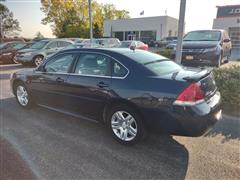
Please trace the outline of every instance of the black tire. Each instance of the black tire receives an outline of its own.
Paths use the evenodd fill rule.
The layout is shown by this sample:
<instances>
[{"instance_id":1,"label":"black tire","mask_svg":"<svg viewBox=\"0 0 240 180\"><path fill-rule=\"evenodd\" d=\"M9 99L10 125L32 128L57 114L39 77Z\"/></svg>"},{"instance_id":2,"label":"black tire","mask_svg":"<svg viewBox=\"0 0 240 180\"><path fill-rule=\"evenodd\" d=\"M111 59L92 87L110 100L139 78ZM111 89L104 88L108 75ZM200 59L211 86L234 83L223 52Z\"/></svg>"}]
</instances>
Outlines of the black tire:
<instances>
[{"instance_id":1,"label":"black tire","mask_svg":"<svg viewBox=\"0 0 240 180\"><path fill-rule=\"evenodd\" d=\"M18 82L14 84L14 93L17 101L20 106L24 108L29 109L33 107L33 103L34 104L30 93L26 87L23 82ZM27 97L28 101L24 106L23 103L21 103L19 99L18 92L17 92L19 87L23 87L25 90L27 94Z\"/></svg>"},{"instance_id":2,"label":"black tire","mask_svg":"<svg viewBox=\"0 0 240 180\"><path fill-rule=\"evenodd\" d=\"M217 63L217 67L219 68L222 64L222 57L223 59L222 52L219 56Z\"/></svg>"},{"instance_id":3,"label":"black tire","mask_svg":"<svg viewBox=\"0 0 240 180\"><path fill-rule=\"evenodd\" d=\"M107 119L107 124L108 128L110 131L114 139L115 139L122 144L127 145L132 145L137 143L141 141L145 136L146 135L144 126L143 121L141 117L137 111L133 108L129 106L125 105L118 105L113 107L108 114ZM137 130L136 132L136 136L131 140L126 141L121 139L115 134L113 129L112 126L112 119L114 114L119 111L123 111L129 113L134 119L136 123Z\"/></svg>"}]
</instances>

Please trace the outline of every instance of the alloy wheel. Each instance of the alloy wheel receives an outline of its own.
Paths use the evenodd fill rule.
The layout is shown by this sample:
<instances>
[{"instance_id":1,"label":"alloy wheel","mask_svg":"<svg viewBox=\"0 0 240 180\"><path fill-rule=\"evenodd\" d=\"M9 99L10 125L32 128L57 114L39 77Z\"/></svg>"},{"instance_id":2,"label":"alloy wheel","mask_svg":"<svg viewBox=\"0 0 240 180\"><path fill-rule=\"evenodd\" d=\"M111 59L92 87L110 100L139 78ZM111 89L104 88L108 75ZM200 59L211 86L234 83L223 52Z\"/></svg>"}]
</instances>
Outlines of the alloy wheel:
<instances>
[{"instance_id":1,"label":"alloy wheel","mask_svg":"<svg viewBox=\"0 0 240 180\"><path fill-rule=\"evenodd\" d=\"M41 57L36 57L34 61L34 62L37 67L41 65L43 61L43 58Z\"/></svg>"},{"instance_id":2,"label":"alloy wheel","mask_svg":"<svg viewBox=\"0 0 240 180\"><path fill-rule=\"evenodd\" d=\"M18 101L22 106L27 106L29 101L29 97L27 91L24 86L19 85L17 88L16 93Z\"/></svg>"},{"instance_id":3,"label":"alloy wheel","mask_svg":"<svg viewBox=\"0 0 240 180\"><path fill-rule=\"evenodd\" d=\"M116 111L112 116L111 120L111 124L112 130L117 137L123 141L131 141L136 137L137 133L137 123L133 116L129 113L125 111Z\"/></svg>"}]
</instances>

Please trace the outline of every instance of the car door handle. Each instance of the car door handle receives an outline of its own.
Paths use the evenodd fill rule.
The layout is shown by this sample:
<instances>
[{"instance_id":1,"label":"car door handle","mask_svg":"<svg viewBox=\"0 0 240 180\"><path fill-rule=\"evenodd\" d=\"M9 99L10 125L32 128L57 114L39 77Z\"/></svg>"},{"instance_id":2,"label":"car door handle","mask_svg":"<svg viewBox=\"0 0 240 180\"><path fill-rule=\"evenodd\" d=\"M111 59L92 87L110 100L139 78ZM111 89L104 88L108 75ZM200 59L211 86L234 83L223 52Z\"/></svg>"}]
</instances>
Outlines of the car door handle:
<instances>
[{"instance_id":1,"label":"car door handle","mask_svg":"<svg viewBox=\"0 0 240 180\"><path fill-rule=\"evenodd\" d=\"M100 82L96 85L101 88L109 87L109 85L103 82Z\"/></svg>"},{"instance_id":2,"label":"car door handle","mask_svg":"<svg viewBox=\"0 0 240 180\"><path fill-rule=\"evenodd\" d=\"M63 81L65 80L60 77L59 76L56 80L56 82L60 83L65 82Z\"/></svg>"}]
</instances>

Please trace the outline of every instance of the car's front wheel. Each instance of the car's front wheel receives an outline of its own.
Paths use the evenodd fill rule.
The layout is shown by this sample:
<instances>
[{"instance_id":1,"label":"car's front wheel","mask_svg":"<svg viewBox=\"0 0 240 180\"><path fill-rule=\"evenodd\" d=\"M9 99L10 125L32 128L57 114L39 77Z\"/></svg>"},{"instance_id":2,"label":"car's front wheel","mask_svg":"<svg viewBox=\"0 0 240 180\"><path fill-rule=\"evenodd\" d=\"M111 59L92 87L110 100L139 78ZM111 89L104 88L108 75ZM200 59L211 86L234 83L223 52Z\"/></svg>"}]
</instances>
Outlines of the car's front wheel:
<instances>
[{"instance_id":1,"label":"car's front wheel","mask_svg":"<svg viewBox=\"0 0 240 180\"><path fill-rule=\"evenodd\" d=\"M220 54L218 59L217 66L218 67L219 67L223 64L222 61L223 60L222 57L223 59L222 54Z\"/></svg>"},{"instance_id":2,"label":"car's front wheel","mask_svg":"<svg viewBox=\"0 0 240 180\"><path fill-rule=\"evenodd\" d=\"M113 136L117 141L126 145L129 145L134 144L138 142L143 138L145 133L144 126L142 120L142 119L138 113L132 108L128 106L122 106L124 105L120 106L113 107L108 118L108 125L110 129Z\"/></svg>"},{"instance_id":3,"label":"car's front wheel","mask_svg":"<svg viewBox=\"0 0 240 180\"><path fill-rule=\"evenodd\" d=\"M16 97L17 101L21 107L28 108L32 107L32 103L33 105L32 100L30 94L26 87L23 83L19 82L20 83L15 84L14 89L14 93Z\"/></svg>"}]
</instances>

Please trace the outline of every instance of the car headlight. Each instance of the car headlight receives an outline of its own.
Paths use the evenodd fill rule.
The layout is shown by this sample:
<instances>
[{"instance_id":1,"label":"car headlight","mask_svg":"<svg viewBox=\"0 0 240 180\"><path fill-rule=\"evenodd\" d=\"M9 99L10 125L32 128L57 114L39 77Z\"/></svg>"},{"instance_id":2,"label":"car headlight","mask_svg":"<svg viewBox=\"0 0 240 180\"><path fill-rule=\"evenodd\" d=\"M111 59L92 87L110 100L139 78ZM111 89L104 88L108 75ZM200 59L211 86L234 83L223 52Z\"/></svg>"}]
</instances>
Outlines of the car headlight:
<instances>
[{"instance_id":1,"label":"car headlight","mask_svg":"<svg viewBox=\"0 0 240 180\"><path fill-rule=\"evenodd\" d=\"M6 56L11 55L13 53L4 53L1 55Z\"/></svg>"},{"instance_id":2,"label":"car headlight","mask_svg":"<svg viewBox=\"0 0 240 180\"><path fill-rule=\"evenodd\" d=\"M214 48L210 48L204 49L203 53L204 51L204 53L208 52L212 52L217 50L217 47L212 47Z\"/></svg>"}]
</instances>

